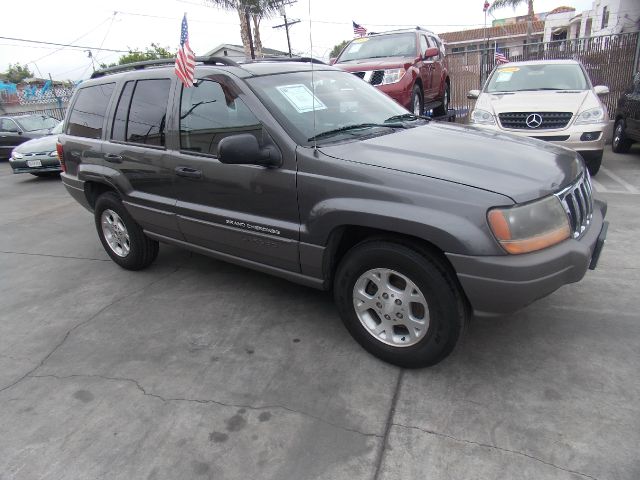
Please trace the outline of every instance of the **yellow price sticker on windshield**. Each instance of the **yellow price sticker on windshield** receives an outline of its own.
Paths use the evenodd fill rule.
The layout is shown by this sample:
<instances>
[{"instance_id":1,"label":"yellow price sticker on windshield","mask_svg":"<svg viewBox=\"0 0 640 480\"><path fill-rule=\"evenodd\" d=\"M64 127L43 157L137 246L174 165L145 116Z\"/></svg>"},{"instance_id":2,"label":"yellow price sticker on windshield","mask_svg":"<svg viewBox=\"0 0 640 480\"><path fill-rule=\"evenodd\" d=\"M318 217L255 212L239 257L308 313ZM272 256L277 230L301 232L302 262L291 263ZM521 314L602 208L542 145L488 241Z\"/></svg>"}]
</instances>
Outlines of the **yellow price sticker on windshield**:
<instances>
[{"instance_id":1,"label":"yellow price sticker on windshield","mask_svg":"<svg viewBox=\"0 0 640 480\"><path fill-rule=\"evenodd\" d=\"M500 69L497 71L501 73L504 72L512 72L510 73L516 72L520 70L520 68L516 67L505 67Z\"/></svg>"},{"instance_id":2,"label":"yellow price sticker on windshield","mask_svg":"<svg viewBox=\"0 0 640 480\"><path fill-rule=\"evenodd\" d=\"M354 39L352 43L363 43L369 40L369 38L364 37L360 38Z\"/></svg>"}]
</instances>

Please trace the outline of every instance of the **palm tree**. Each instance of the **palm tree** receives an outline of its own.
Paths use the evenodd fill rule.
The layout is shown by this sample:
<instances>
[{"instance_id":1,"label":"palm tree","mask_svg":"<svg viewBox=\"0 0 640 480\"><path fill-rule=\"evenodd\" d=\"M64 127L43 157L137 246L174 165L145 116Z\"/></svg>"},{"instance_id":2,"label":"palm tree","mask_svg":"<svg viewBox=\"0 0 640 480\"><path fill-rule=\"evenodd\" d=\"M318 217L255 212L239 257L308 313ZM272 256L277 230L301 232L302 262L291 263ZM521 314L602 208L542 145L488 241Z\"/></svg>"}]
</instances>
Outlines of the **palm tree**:
<instances>
[{"instance_id":1,"label":"palm tree","mask_svg":"<svg viewBox=\"0 0 640 480\"><path fill-rule=\"evenodd\" d=\"M534 11L533 0L495 0L489 9L489 13L490 12L509 6L514 9L526 2L528 6L527 23L527 30L526 43L529 44L531 40L532 30L532 23L534 19Z\"/></svg>"},{"instance_id":2,"label":"palm tree","mask_svg":"<svg viewBox=\"0 0 640 480\"><path fill-rule=\"evenodd\" d=\"M227 10L236 10L238 14L240 22L241 37L246 57L249 58L251 54L250 49L250 25L247 21L248 17L253 24L253 40L254 50L256 57L262 57L262 46L259 29L261 19L273 15L290 2L287 0L205 0L209 3L217 7Z\"/></svg>"}]
</instances>

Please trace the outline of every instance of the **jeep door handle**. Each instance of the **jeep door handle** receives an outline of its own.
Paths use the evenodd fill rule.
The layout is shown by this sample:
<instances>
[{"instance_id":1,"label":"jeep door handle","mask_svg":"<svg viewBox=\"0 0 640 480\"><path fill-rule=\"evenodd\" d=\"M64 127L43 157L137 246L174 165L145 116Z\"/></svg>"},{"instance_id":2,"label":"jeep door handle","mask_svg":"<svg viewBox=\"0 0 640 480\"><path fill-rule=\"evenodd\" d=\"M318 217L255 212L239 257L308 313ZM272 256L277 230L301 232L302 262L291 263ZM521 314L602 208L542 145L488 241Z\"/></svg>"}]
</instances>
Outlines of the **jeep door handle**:
<instances>
[{"instance_id":1,"label":"jeep door handle","mask_svg":"<svg viewBox=\"0 0 640 480\"><path fill-rule=\"evenodd\" d=\"M122 156L115 154L105 154L104 157L105 160L112 163L122 163L123 158L122 157Z\"/></svg>"},{"instance_id":2,"label":"jeep door handle","mask_svg":"<svg viewBox=\"0 0 640 480\"><path fill-rule=\"evenodd\" d=\"M184 167L180 166L176 167L174 171L175 171L176 175L185 177L194 178L198 178L198 179L202 177L202 171L188 167Z\"/></svg>"}]
</instances>

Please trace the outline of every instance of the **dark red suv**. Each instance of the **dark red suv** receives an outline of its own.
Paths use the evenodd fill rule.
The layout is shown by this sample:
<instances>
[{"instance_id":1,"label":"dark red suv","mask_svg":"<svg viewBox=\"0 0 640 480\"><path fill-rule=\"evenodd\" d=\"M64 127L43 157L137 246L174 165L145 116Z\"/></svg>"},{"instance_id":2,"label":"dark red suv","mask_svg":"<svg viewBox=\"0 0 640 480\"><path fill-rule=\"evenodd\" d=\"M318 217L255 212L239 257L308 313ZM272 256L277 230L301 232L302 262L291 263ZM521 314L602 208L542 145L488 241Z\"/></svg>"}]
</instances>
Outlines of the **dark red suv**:
<instances>
[{"instance_id":1,"label":"dark red suv","mask_svg":"<svg viewBox=\"0 0 640 480\"><path fill-rule=\"evenodd\" d=\"M331 63L340 68L356 75L373 85L416 114L422 115L425 110L434 109L434 115L443 115L447 113L450 96L450 81L443 44L436 34L430 31L417 27L414 29L372 34L352 40Z\"/></svg>"}]
</instances>

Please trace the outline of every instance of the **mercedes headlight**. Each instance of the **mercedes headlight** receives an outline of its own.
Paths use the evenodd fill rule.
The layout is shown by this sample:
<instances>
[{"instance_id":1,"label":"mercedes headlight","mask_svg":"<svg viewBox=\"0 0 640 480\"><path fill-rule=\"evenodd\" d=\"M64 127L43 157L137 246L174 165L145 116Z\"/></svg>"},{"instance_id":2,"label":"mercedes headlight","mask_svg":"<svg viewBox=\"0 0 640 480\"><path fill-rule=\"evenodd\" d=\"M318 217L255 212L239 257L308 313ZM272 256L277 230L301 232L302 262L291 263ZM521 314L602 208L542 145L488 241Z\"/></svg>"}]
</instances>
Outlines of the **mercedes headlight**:
<instances>
[{"instance_id":1,"label":"mercedes headlight","mask_svg":"<svg viewBox=\"0 0 640 480\"><path fill-rule=\"evenodd\" d=\"M570 227L568 217L560 201L556 196L552 195L536 201L511 207L489 209L487 216L489 225L494 235L500 244L509 254L521 254L539 250L552 246L570 237Z\"/></svg>"},{"instance_id":2,"label":"mercedes headlight","mask_svg":"<svg viewBox=\"0 0 640 480\"><path fill-rule=\"evenodd\" d=\"M600 123L604 120L605 112L603 108L599 107L584 111L578 115L576 119L575 124L587 124Z\"/></svg>"},{"instance_id":3,"label":"mercedes headlight","mask_svg":"<svg viewBox=\"0 0 640 480\"><path fill-rule=\"evenodd\" d=\"M58 156L58 154L56 150L51 151L48 155L49 157L53 157L57 158Z\"/></svg>"},{"instance_id":4,"label":"mercedes headlight","mask_svg":"<svg viewBox=\"0 0 640 480\"><path fill-rule=\"evenodd\" d=\"M479 109L474 109L471 114L470 120L472 124L488 124L492 125L496 123L494 116L489 112L485 110Z\"/></svg>"},{"instance_id":5,"label":"mercedes headlight","mask_svg":"<svg viewBox=\"0 0 640 480\"><path fill-rule=\"evenodd\" d=\"M12 154L11 158L15 160L20 160L24 158L23 154L14 151Z\"/></svg>"},{"instance_id":6,"label":"mercedes headlight","mask_svg":"<svg viewBox=\"0 0 640 480\"><path fill-rule=\"evenodd\" d=\"M397 69L392 69L384 70L384 75L381 84L383 85L395 83L399 81L403 77L406 72L405 68L399 68Z\"/></svg>"}]
</instances>

